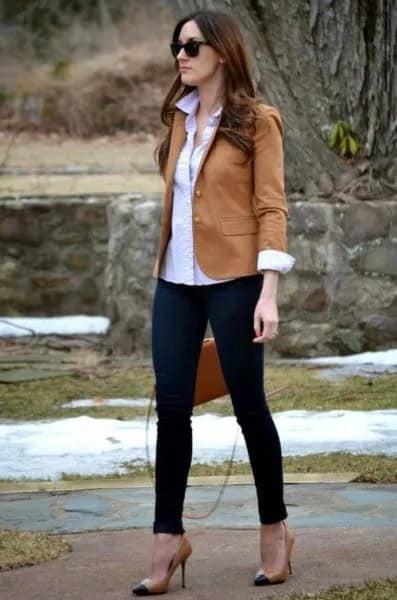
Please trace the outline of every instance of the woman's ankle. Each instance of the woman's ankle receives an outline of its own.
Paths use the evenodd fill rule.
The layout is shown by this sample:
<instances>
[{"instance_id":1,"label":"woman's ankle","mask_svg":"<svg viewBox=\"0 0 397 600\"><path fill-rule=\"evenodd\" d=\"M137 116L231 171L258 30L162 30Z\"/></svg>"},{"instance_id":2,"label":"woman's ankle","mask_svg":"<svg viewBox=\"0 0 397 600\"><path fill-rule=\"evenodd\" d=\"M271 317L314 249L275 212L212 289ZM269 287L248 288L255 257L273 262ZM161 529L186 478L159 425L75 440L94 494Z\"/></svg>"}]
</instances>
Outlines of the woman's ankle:
<instances>
[{"instance_id":1,"label":"woman's ankle","mask_svg":"<svg viewBox=\"0 0 397 600\"><path fill-rule=\"evenodd\" d=\"M166 532L156 532L154 535L160 539L168 540L175 539L179 537L181 537L182 534L178 533Z\"/></svg>"},{"instance_id":2,"label":"woman's ankle","mask_svg":"<svg viewBox=\"0 0 397 600\"><path fill-rule=\"evenodd\" d=\"M273 531L277 531L283 528L285 525L284 521L277 521L279 522L269 523L261 523L261 528L263 531L267 531L269 532Z\"/></svg>"}]
</instances>

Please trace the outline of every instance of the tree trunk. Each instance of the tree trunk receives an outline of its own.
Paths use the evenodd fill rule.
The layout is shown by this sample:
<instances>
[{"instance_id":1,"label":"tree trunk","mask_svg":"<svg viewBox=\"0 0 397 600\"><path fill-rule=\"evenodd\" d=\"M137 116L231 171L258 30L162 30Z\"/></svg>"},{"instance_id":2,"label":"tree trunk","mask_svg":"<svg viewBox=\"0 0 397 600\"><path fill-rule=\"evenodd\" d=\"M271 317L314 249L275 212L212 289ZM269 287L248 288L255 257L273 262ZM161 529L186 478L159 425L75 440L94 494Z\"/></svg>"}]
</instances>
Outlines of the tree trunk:
<instances>
[{"instance_id":1,"label":"tree trunk","mask_svg":"<svg viewBox=\"0 0 397 600\"><path fill-rule=\"evenodd\" d=\"M179 17L193 10L208 8L231 12L236 17L253 52L258 92L266 102L280 108L285 127L285 148L286 180L289 191L303 190L313 181L323 186L329 176L334 178L349 170L349 165L327 147L327 139L333 124L339 120L348 121L361 144L361 156L371 159L397 155L397 0L272 0L173 0Z\"/></svg>"}]
</instances>

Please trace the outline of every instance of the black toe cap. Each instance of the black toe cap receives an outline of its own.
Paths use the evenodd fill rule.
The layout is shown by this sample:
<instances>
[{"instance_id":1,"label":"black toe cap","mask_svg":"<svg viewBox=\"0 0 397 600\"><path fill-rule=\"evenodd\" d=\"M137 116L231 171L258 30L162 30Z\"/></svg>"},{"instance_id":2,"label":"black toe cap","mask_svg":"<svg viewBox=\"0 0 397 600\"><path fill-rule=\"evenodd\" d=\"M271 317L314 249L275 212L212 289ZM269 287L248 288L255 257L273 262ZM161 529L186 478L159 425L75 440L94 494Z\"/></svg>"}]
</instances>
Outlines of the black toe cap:
<instances>
[{"instance_id":1,"label":"black toe cap","mask_svg":"<svg viewBox=\"0 0 397 600\"><path fill-rule=\"evenodd\" d=\"M258 586L262 586L271 584L270 580L263 574L259 574L261 575L256 576L254 582L255 585Z\"/></svg>"},{"instance_id":2,"label":"black toe cap","mask_svg":"<svg viewBox=\"0 0 397 600\"><path fill-rule=\"evenodd\" d=\"M138 584L138 585L134 587L132 591L134 595L142 596L149 595L149 591L147 587L143 584Z\"/></svg>"}]
</instances>

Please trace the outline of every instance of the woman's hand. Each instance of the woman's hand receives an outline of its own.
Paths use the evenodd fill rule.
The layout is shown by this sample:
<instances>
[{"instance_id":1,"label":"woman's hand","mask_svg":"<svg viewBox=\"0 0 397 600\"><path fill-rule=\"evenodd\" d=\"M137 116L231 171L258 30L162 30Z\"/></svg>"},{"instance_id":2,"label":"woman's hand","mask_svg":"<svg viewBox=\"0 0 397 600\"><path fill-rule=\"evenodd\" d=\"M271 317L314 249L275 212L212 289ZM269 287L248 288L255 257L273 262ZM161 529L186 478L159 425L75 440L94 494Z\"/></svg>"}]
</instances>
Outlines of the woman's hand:
<instances>
[{"instance_id":1,"label":"woman's hand","mask_svg":"<svg viewBox=\"0 0 397 600\"><path fill-rule=\"evenodd\" d=\"M264 280L262 290L254 311L254 328L256 336L253 340L254 343L263 343L273 338L278 332L278 316L277 299L278 271L268 270L264 272Z\"/></svg>"}]
</instances>

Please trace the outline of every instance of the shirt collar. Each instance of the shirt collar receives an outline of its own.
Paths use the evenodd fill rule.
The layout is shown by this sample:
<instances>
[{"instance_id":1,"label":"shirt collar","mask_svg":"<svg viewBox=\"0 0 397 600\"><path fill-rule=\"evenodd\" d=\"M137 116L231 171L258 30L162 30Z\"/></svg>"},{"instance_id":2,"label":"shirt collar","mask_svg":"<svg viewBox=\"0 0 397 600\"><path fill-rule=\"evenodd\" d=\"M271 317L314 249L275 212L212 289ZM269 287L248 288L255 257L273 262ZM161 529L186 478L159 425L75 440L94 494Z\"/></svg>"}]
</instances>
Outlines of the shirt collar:
<instances>
[{"instance_id":1,"label":"shirt collar","mask_svg":"<svg viewBox=\"0 0 397 600\"><path fill-rule=\"evenodd\" d=\"M184 96L177 102L175 106L181 110L189 115L195 114L199 103L199 95L196 87L190 92ZM222 111L223 107L221 106L209 116L213 118L219 117Z\"/></svg>"}]
</instances>

